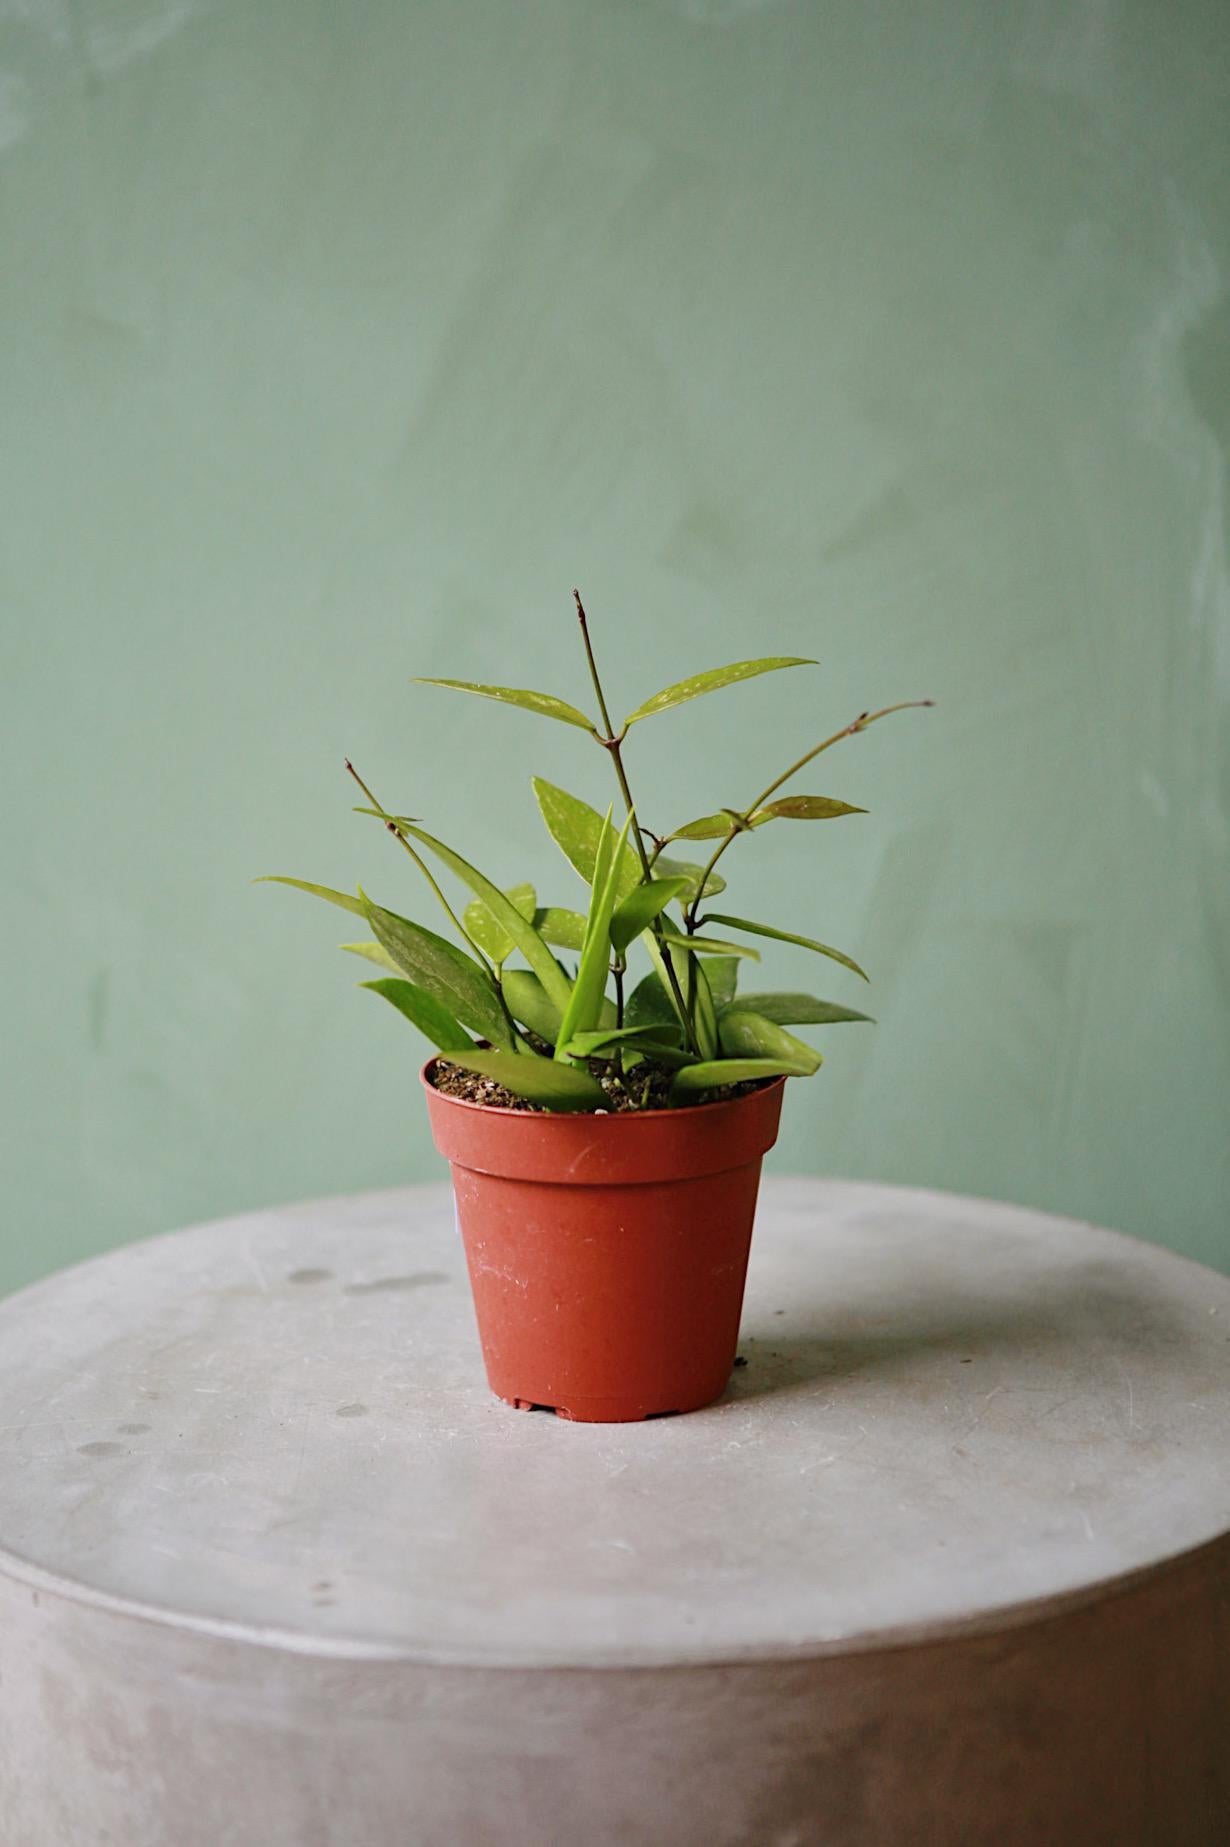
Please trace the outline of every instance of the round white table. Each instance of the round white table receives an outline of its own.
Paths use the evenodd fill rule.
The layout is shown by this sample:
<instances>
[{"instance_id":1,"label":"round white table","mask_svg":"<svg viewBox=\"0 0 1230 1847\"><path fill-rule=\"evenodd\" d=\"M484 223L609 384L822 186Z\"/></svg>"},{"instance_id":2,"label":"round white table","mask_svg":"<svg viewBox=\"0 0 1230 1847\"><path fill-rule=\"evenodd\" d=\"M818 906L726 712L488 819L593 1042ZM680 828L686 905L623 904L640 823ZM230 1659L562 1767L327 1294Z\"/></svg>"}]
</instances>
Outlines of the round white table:
<instances>
[{"instance_id":1,"label":"round white table","mask_svg":"<svg viewBox=\"0 0 1230 1847\"><path fill-rule=\"evenodd\" d=\"M737 1368L725 1400L701 1413L625 1426L580 1425L509 1409L487 1393L448 1191L422 1187L265 1211L130 1246L45 1281L0 1305L0 1391L5 1409L0 1522L0 1838L7 1847L415 1847L775 1844L1221 1844L1230 1838L1230 1281L1157 1249L1086 1225L987 1202L856 1184L769 1179L762 1195Z\"/></svg>"}]
</instances>

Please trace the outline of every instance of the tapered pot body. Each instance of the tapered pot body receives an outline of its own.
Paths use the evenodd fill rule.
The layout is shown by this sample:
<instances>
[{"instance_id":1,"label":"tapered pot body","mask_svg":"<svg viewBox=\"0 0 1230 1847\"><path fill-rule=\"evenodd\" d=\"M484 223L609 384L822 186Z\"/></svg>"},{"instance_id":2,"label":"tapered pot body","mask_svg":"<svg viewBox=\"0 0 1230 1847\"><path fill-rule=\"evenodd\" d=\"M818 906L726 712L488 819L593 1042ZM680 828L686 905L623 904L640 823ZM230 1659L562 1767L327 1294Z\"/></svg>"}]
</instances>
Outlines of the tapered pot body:
<instances>
[{"instance_id":1,"label":"tapered pot body","mask_svg":"<svg viewBox=\"0 0 1230 1847\"><path fill-rule=\"evenodd\" d=\"M496 1395L519 1408L546 1407L577 1421L620 1422L701 1408L724 1391L734 1360L762 1157L777 1138L784 1080L732 1100L677 1110L602 1115L534 1113L491 1108L445 1096L431 1082L434 1060L422 1072L434 1140L449 1162L488 1379Z\"/></svg>"}]
</instances>

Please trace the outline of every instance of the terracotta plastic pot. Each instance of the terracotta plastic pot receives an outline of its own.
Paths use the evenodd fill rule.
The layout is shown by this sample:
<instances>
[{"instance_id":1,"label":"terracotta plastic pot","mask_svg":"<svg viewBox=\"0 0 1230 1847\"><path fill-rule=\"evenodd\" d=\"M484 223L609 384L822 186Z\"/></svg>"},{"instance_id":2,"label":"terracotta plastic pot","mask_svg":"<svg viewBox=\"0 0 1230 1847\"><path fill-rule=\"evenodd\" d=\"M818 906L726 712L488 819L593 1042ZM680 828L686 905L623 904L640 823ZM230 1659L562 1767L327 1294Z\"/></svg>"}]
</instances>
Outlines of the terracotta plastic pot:
<instances>
[{"instance_id":1,"label":"terracotta plastic pot","mask_svg":"<svg viewBox=\"0 0 1230 1847\"><path fill-rule=\"evenodd\" d=\"M777 1139L784 1080L730 1101L680 1109L611 1115L532 1113L491 1108L449 1097L433 1087L431 1060L422 1072L435 1146L449 1160L487 1373L493 1392L517 1408L549 1407L562 1417L590 1422L620 1422L700 1408L722 1395L733 1366L762 1157Z\"/></svg>"}]
</instances>

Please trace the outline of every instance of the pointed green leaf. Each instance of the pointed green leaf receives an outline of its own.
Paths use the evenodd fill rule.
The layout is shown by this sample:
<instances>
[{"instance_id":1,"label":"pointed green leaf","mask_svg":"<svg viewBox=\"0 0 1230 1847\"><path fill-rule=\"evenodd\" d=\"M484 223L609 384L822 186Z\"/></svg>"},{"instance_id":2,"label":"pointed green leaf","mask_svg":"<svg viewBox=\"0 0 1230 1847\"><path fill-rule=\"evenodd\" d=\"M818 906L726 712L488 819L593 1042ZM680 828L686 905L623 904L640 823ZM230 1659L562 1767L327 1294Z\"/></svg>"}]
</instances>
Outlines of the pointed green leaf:
<instances>
[{"instance_id":1,"label":"pointed green leaf","mask_svg":"<svg viewBox=\"0 0 1230 1847\"><path fill-rule=\"evenodd\" d=\"M817 820L866 813L865 809L826 797L797 795L771 802L749 814L745 820L737 811L726 809L700 818L672 831L666 838L672 840L723 839L732 831L750 831L778 818Z\"/></svg>"},{"instance_id":2,"label":"pointed green leaf","mask_svg":"<svg viewBox=\"0 0 1230 1847\"><path fill-rule=\"evenodd\" d=\"M689 953L690 938L684 937L665 937L662 944L649 933L643 939L683 1029L683 1042L689 1046L695 1043L701 1057L707 1060L716 1057L718 1052L715 1009L700 957ZM687 1010L677 1007L667 977L667 956L681 994L690 1007L690 1024Z\"/></svg>"},{"instance_id":3,"label":"pointed green leaf","mask_svg":"<svg viewBox=\"0 0 1230 1847\"><path fill-rule=\"evenodd\" d=\"M504 972L501 984L506 1003L514 1019L531 1030L540 1038L554 1045L557 1037L562 1016L559 1008L547 993L538 977L529 970L514 968Z\"/></svg>"},{"instance_id":4,"label":"pointed green leaf","mask_svg":"<svg viewBox=\"0 0 1230 1847\"><path fill-rule=\"evenodd\" d=\"M678 970L685 995L691 998L698 1045L702 1058L716 1057L720 1046L715 1008L704 965L699 956L688 957L673 946L668 951Z\"/></svg>"},{"instance_id":5,"label":"pointed green leaf","mask_svg":"<svg viewBox=\"0 0 1230 1847\"><path fill-rule=\"evenodd\" d=\"M391 822L400 827L407 827L413 825L419 821L421 817L392 814L380 808L364 805L354 805L352 812L381 819L386 825Z\"/></svg>"},{"instance_id":6,"label":"pointed green leaf","mask_svg":"<svg viewBox=\"0 0 1230 1847\"><path fill-rule=\"evenodd\" d=\"M643 882L634 888L615 910L610 927L610 942L616 952L622 954L637 936L650 925L668 903L681 894L687 887L687 879L656 879L647 883Z\"/></svg>"},{"instance_id":7,"label":"pointed green leaf","mask_svg":"<svg viewBox=\"0 0 1230 1847\"><path fill-rule=\"evenodd\" d=\"M578 951L584 948L586 929L586 918L581 912L558 907L547 907L535 910L533 919L534 925L545 942L553 946Z\"/></svg>"},{"instance_id":8,"label":"pointed green leaf","mask_svg":"<svg viewBox=\"0 0 1230 1847\"><path fill-rule=\"evenodd\" d=\"M339 946L345 951L361 957L395 974L399 973L398 966L384 948L376 941L343 944Z\"/></svg>"},{"instance_id":9,"label":"pointed green leaf","mask_svg":"<svg viewBox=\"0 0 1230 1847\"><path fill-rule=\"evenodd\" d=\"M562 1017L538 979L531 971L513 968L505 971L502 978L504 996L514 1019L554 1046L557 1039ZM607 997L603 997L598 1026L614 1026L617 1017L614 1003Z\"/></svg>"},{"instance_id":10,"label":"pointed green leaf","mask_svg":"<svg viewBox=\"0 0 1230 1847\"><path fill-rule=\"evenodd\" d=\"M699 892L701 878L704 868L698 864L682 861L660 854L654 864L654 875L662 878L678 878L685 881L682 897L688 902L692 902ZM707 899L726 889L726 881L716 872L711 872L706 880L704 895Z\"/></svg>"},{"instance_id":11,"label":"pointed green leaf","mask_svg":"<svg viewBox=\"0 0 1230 1847\"><path fill-rule=\"evenodd\" d=\"M492 1078L519 1097L558 1113L609 1108L609 1100L601 1086L583 1066L565 1064L536 1056L524 1057L508 1052L478 1050L467 1053L449 1053L445 1062Z\"/></svg>"},{"instance_id":12,"label":"pointed green leaf","mask_svg":"<svg viewBox=\"0 0 1230 1847\"><path fill-rule=\"evenodd\" d=\"M711 913L703 922L715 922L765 937L805 947L832 959L851 970L865 980L869 979L864 970L849 957L840 951L813 939L727 914Z\"/></svg>"},{"instance_id":13,"label":"pointed green leaf","mask_svg":"<svg viewBox=\"0 0 1230 1847\"><path fill-rule=\"evenodd\" d=\"M667 838L671 840L683 839L698 840L723 838L731 831L732 817L728 812L723 811L701 817L671 832Z\"/></svg>"},{"instance_id":14,"label":"pointed green leaf","mask_svg":"<svg viewBox=\"0 0 1230 1847\"><path fill-rule=\"evenodd\" d=\"M496 920L487 906L480 900L474 899L467 905L463 914L463 922L466 932L497 966L502 965L516 946L511 937ZM506 890L505 895L523 917L533 922L536 914L536 894L532 885L520 884Z\"/></svg>"},{"instance_id":15,"label":"pointed green leaf","mask_svg":"<svg viewBox=\"0 0 1230 1847\"><path fill-rule=\"evenodd\" d=\"M531 921L507 898L503 892L467 861L442 842L418 827L407 827L404 831L426 846L462 880L485 905L497 924L507 933L562 1011L567 1007L571 985Z\"/></svg>"},{"instance_id":16,"label":"pointed green leaf","mask_svg":"<svg viewBox=\"0 0 1230 1847\"><path fill-rule=\"evenodd\" d=\"M681 1069L672 1081L671 1100L677 1103L694 1101L697 1093L730 1084L779 1076L802 1076L810 1074L792 1064L769 1058L741 1058L706 1061L689 1065Z\"/></svg>"},{"instance_id":17,"label":"pointed green leaf","mask_svg":"<svg viewBox=\"0 0 1230 1847\"><path fill-rule=\"evenodd\" d=\"M361 900L346 893L323 886L294 878L278 875L264 875L252 882L275 882L308 893L360 916L365 915L365 907Z\"/></svg>"},{"instance_id":18,"label":"pointed green leaf","mask_svg":"<svg viewBox=\"0 0 1230 1847\"><path fill-rule=\"evenodd\" d=\"M594 932L595 904L602 902L613 864L615 835L612 823L612 805L608 805L596 852L589 904L587 911L587 945ZM624 833L625 839L627 831L625 826Z\"/></svg>"},{"instance_id":19,"label":"pointed green leaf","mask_svg":"<svg viewBox=\"0 0 1230 1847\"><path fill-rule=\"evenodd\" d=\"M818 663L801 657L768 657L736 663L697 674L664 688L636 709L625 721L625 728L642 719L737 682L769 672L799 665Z\"/></svg>"},{"instance_id":20,"label":"pointed green leaf","mask_svg":"<svg viewBox=\"0 0 1230 1847\"><path fill-rule=\"evenodd\" d=\"M686 996L686 979L687 959L686 952L661 944L651 931L646 931L641 939L648 952L669 1004L681 1027L684 1043L690 1046L694 1043L695 1027L689 1020L685 1007L677 1002L668 978L668 966L666 958L670 957L681 995ZM706 1057L716 1052L716 1034L712 1048L701 1044L700 1050Z\"/></svg>"},{"instance_id":21,"label":"pointed green leaf","mask_svg":"<svg viewBox=\"0 0 1230 1847\"><path fill-rule=\"evenodd\" d=\"M651 972L642 979L632 991L625 1005L624 1016L626 1024L633 1027L670 1025L678 1029L679 1021L669 992L659 972Z\"/></svg>"},{"instance_id":22,"label":"pointed green leaf","mask_svg":"<svg viewBox=\"0 0 1230 1847\"><path fill-rule=\"evenodd\" d=\"M591 1030L599 1024L609 968L610 950L610 930L621 858L634 817L629 813L619 834L615 838L608 811L595 859L595 878L587 924L587 937L568 1005L565 1010L556 1051L557 1059L569 1056L563 1048L576 1033Z\"/></svg>"},{"instance_id":23,"label":"pointed green leaf","mask_svg":"<svg viewBox=\"0 0 1230 1847\"><path fill-rule=\"evenodd\" d=\"M424 989L409 981L398 979L383 979L358 985L383 997L414 1025L441 1051L467 1050L472 1047L472 1040L453 1016Z\"/></svg>"},{"instance_id":24,"label":"pointed green leaf","mask_svg":"<svg viewBox=\"0 0 1230 1847\"><path fill-rule=\"evenodd\" d=\"M413 683L433 685L462 691L523 708L538 714L562 721L592 733L596 729L589 719L573 705L551 695L531 690L481 684L456 679L416 677Z\"/></svg>"},{"instance_id":25,"label":"pointed green leaf","mask_svg":"<svg viewBox=\"0 0 1230 1847\"><path fill-rule=\"evenodd\" d=\"M663 940L684 949L691 949L700 954L708 954L760 961L760 952L750 947L699 935L685 936L668 931L663 933Z\"/></svg>"},{"instance_id":26,"label":"pointed green leaf","mask_svg":"<svg viewBox=\"0 0 1230 1847\"><path fill-rule=\"evenodd\" d=\"M802 993L784 992L747 993L739 998L738 1005L780 1025L811 1024L829 1024L845 1022L875 1023L872 1017L861 1012Z\"/></svg>"},{"instance_id":27,"label":"pointed green leaf","mask_svg":"<svg viewBox=\"0 0 1230 1847\"><path fill-rule=\"evenodd\" d=\"M719 1023L719 1040L723 1053L729 1057L769 1058L793 1064L811 1075L823 1062L819 1053L776 1023L747 1009L745 1005L725 1011Z\"/></svg>"},{"instance_id":28,"label":"pointed green leaf","mask_svg":"<svg viewBox=\"0 0 1230 1847\"><path fill-rule=\"evenodd\" d=\"M751 825L758 826L773 818L816 820L866 813L865 809L826 797L797 795L771 802L748 817Z\"/></svg>"},{"instance_id":29,"label":"pointed green leaf","mask_svg":"<svg viewBox=\"0 0 1230 1847\"><path fill-rule=\"evenodd\" d=\"M678 1046L678 1028L673 1025L665 1027L649 1025L599 1028L573 1035L564 1048L570 1056L586 1058L600 1054L605 1048L614 1047L629 1041L638 1041L643 1049L661 1062L669 1063L686 1058Z\"/></svg>"},{"instance_id":30,"label":"pointed green leaf","mask_svg":"<svg viewBox=\"0 0 1230 1847\"><path fill-rule=\"evenodd\" d=\"M737 983L740 958L733 956L722 956L712 955L706 961L705 968L715 1008L720 1009L730 1004L734 997Z\"/></svg>"},{"instance_id":31,"label":"pointed green leaf","mask_svg":"<svg viewBox=\"0 0 1230 1847\"><path fill-rule=\"evenodd\" d=\"M593 885L595 861L603 823L603 816L578 798L541 778L534 777L532 786L547 828L565 856L588 885ZM620 901L642 878L642 870L638 855L630 844L626 844L620 857L616 898Z\"/></svg>"},{"instance_id":32,"label":"pointed green leaf","mask_svg":"<svg viewBox=\"0 0 1230 1847\"><path fill-rule=\"evenodd\" d=\"M429 930L367 901L366 915L374 935L401 972L426 991L455 1018L497 1046L512 1046L513 1036L498 995L486 970L469 956Z\"/></svg>"}]
</instances>

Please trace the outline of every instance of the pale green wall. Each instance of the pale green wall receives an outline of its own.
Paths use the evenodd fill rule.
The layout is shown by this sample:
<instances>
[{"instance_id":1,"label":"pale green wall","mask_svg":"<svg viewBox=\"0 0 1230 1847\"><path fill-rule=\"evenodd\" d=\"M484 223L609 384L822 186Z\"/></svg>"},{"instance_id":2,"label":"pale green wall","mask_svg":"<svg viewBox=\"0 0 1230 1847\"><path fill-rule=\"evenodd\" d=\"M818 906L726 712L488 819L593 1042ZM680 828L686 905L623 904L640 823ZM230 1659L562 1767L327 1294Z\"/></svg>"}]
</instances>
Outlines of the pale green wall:
<instances>
[{"instance_id":1,"label":"pale green wall","mask_svg":"<svg viewBox=\"0 0 1230 1847\"><path fill-rule=\"evenodd\" d=\"M871 819L759 835L737 854L739 902L848 946L871 966L877 1032L830 1032L826 1070L792 1092L778 1167L925 1183L1031 1202L1116 1225L1230 1266L1227 445L1230 440L1230 135L1226 15L1218 0L813 5L754 0L246 0L29 0L0 7L0 378L4 728L4 1286L125 1239L267 1201L433 1176L411 1032L354 989L344 919L246 880L263 869L366 885L398 907L422 902L391 843L349 813L348 750L390 803L423 815L495 873L567 901L573 877L541 833L526 784L532 767L606 803L606 764L579 733L408 686L412 672L504 679L584 695L568 592L582 584L620 706L689 669L764 650L820 654L824 667L739 689L643 728L630 762L648 814L745 799L781 762L870 703L928 693L942 702L847 745L802 785L869 806ZM853 1000L856 981L783 954L769 972Z\"/></svg>"}]
</instances>

